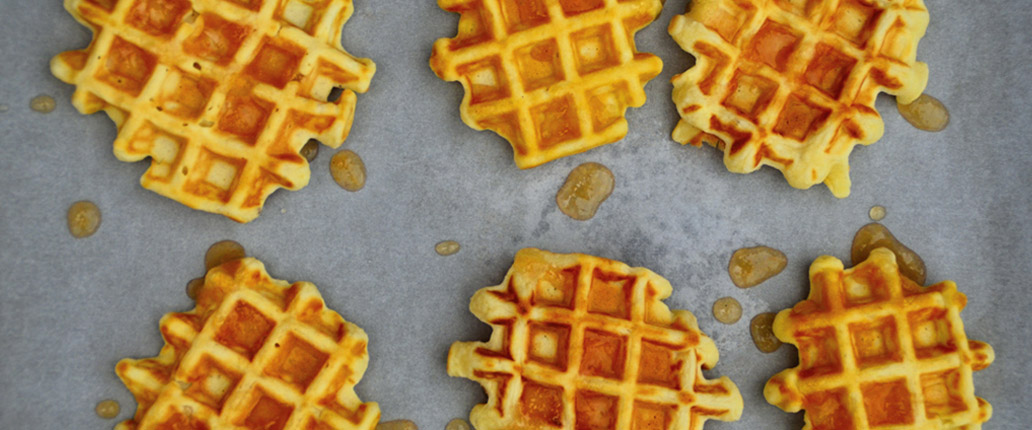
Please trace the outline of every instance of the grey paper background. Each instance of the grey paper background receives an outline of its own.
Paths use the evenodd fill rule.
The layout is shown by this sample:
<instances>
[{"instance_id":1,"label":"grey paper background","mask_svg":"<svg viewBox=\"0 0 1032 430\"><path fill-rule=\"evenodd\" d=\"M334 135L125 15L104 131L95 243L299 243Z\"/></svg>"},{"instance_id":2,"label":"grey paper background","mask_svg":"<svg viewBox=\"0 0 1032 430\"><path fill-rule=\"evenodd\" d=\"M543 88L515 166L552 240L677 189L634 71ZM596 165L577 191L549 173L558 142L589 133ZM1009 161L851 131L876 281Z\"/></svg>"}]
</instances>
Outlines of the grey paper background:
<instances>
[{"instance_id":1,"label":"grey paper background","mask_svg":"<svg viewBox=\"0 0 1032 430\"><path fill-rule=\"evenodd\" d=\"M426 65L433 40L454 35L457 16L438 9L434 1L360 0L344 34L346 48L379 64L370 92L360 96L353 131L344 146L365 158L368 185L357 194L340 190L327 172L331 150L323 149L314 164L311 183L299 192L275 192L259 219L245 226L182 206L137 185L147 163L123 164L112 156L113 125L104 115L80 116L68 102L73 89L49 75L48 59L61 51L85 47L91 37L55 1L0 0L0 100L0 123L0 429L108 429L117 421L97 418L92 409L100 399L115 398L124 406L118 420L130 417L136 405L112 372L117 359L156 355L161 345L157 322L162 314L193 307L183 290L187 280L202 275L204 250L218 239L236 239L278 279L314 281L334 309L369 332L371 365L357 391L364 400L380 402L385 420L407 417L426 430L439 430L484 398L478 384L445 375L445 357L451 341L485 339L490 331L467 311L468 298L478 288L499 283L519 248L533 246L560 252L585 252L651 268L676 286L668 305L692 311L721 350L721 360L711 375L729 375L739 386L746 402L742 420L732 424L710 422L708 429L797 429L803 420L766 404L761 393L766 378L797 361L791 346L766 356L751 345L747 320L759 312L780 310L806 297L806 268L815 257L827 253L847 260L850 240L876 203L889 209L884 224L927 261L930 282L952 278L970 298L964 316L969 337L994 345L997 362L975 376L977 393L995 406L988 428L1029 428L1030 370L1032 240L1030 62L1032 58L1031 2L1023 0L950 1L927 0L932 22L918 56L932 67L928 90L951 108L952 124L942 133L919 132L901 119L890 97L878 99L887 129L883 141L853 152L853 196L837 201L822 185L807 191L791 189L772 168L746 176L727 173L717 151L679 146L668 137L677 120L668 79L692 63L665 32L671 17L685 10L687 0L668 0L660 18L638 36L639 49L664 59L664 72L647 86L648 103L629 112L631 131L623 141L526 171L515 169L508 144L490 132L474 132L459 120L460 85L438 80ZM602 162L616 174L617 188L592 221L576 222L557 211L553 195L572 167L587 161ZM725 266L734 249L760 243L783 249L791 261L783 273L753 290L738 290L729 280ZM75 241L64 226L67 206L84 198L99 204L104 222L96 236ZM715 322L709 308L721 296L737 297L746 311L742 321L730 326ZM56 97L57 111L44 115L29 110L29 100L39 93ZM460 241L463 251L452 257L436 256L433 244L448 239Z\"/></svg>"}]
</instances>

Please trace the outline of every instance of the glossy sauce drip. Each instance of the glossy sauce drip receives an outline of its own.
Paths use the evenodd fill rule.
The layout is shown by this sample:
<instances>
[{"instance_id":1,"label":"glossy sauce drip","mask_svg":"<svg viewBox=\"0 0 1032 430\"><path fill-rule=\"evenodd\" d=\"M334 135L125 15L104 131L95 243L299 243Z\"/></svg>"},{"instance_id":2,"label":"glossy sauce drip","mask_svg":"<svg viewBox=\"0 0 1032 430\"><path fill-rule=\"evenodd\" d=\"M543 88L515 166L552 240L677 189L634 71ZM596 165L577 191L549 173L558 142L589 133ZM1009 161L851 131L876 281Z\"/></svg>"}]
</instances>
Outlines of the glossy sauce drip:
<instances>
[{"instance_id":1,"label":"glossy sauce drip","mask_svg":"<svg viewBox=\"0 0 1032 430\"><path fill-rule=\"evenodd\" d=\"M306 159L310 163L317 157L319 150L320 143L316 140L312 139L307 142L300 150L300 155Z\"/></svg>"},{"instance_id":2,"label":"glossy sauce drip","mask_svg":"<svg viewBox=\"0 0 1032 430\"><path fill-rule=\"evenodd\" d=\"M742 314L742 308L740 304L736 299L729 297L723 297L714 302L713 309L713 314L717 321L726 324L733 324L741 318Z\"/></svg>"},{"instance_id":3,"label":"glossy sauce drip","mask_svg":"<svg viewBox=\"0 0 1032 430\"><path fill-rule=\"evenodd\" d=\"M756 315L751 321L750 326L751 335L755 345L762 352L767 353L771 353L777 350L783 344L772 331L772 327L776 314L768 312Z\"/></svg>"},{"instance_id":4,"label":"glossy sauce drip","mask_svg":"<svg viewBox=\"0 0 1032 430\"><path fill-rule=\"evenodd\" d=\"M418 428L414 422L410 420L393 420L391 421L381 422L376 426L376 430L418 430Z\"/></svg>"},{"instance_id":5,"label":"glossy sauce drip","mask_svg":"<svg viewBox=\"0 0 1032 430\"><path fill-rule=\"evenodd\" d=\"M729 261L728 271L733 283L740 288L748 288L758 285L781 272L787 266L787 257L779 250L763 246L748 248L742 248L735 251Z\"/></svg>"},{"instance_id":6,"label":"glossy sauce drip","mask_svg":"<svg viewBox=\"0 0 1032 430\"><path fill-rule=\"evenodd\" d=\"M446 426L445 430L471 430L470 424L463 419L459 418L455 418L448 422Z\"/></svg>"},{"instance_id":7,"label":"glossy sauce drip","mask_svg":"<svg viewBox=\"0 0 1032 430\"><path fill-rule=\"evenodd\" d=\"M333 155L330 161L330 171L332 176L339 186L348 191L354 192L360 190L364 187L366 180L366 171L363 161L357 153L349 150L342 150Z\"/></svg>"},{"instance_id":8,"label":"glossy sauce drip","mask_svg":"<svg viewBox=\"0 0 1032 430\"><path fill-rule=\"evenodd\" d=\"M866 260L872 250L881 247L887 248L895 254L899 268L901 274L916 283L923 286L926 279L926 270L924 262L919 255L898 241L886 227L877 223L870 223L861 228L854 237L851 250L851 258L854 266Z\"/></svg>"},{"instance_id":9,"label":"glossy sauce drip","mask_svg":"<svg viewBox=\"0 0 1032 430\"><path fill-rule=\"evenodd\" d=\"M950 117L947 109L942 102L935 98L926 94L922 94L913 102L907 105L899 104L897 99L897 106L899 111L905 120L915 127L923 131L936 132L945 129L949 123Z\"/></svg>"},{"instance_id":10,"label":"glossy sauce drip","mask_svg":"<svg viewBox=\"0 0 1032 430\"><path fill-rule=\"evenodd\" d=\"M190 280L187 284L185 290L188 297L194 300L196 300L198 296L200 288L204 285L204 279L205 278L201 277Z\"/></svg>"},{"instance_id":11,"label":"glossy sauce drip","mask_svg":"<svg viewBox=\"0 0 1032 430\"><path fill-rule=\"evenodd\" d=\"M69 231L74 238L85 238L91 236L98 230L102 220L100 209L93 202L87 201L79 201L74 203L69 207L67 215L67 223Z\"/></svg>"},{"instance_id":12,"label":"glossy sauce drip","mask_svg":"<svg viewBox=\"0 0 1032 430\"><path fill-rule=\"evenodd\" d=\"M556 203L562 212L573 219L582 221L592 219L601 205L612 193L615 182L612 172L606 167L598 163L589 162L580 165L573 169L556 195Z\"/></svg>"},{"instance_id":13,"label":"glossy sauce drip","mask_svg":"<svg viewBox=\"0 0 1032 430\"><path fill-rule=\"evenodd\" d=\"M98 403L95 408L95 413L100 417L106 419L111 419L117 417L120 411L120 406L118 402L110 399L106 399Z\"/></svg>"},{"instance_id":14,"label":"glossy sauce drip","mask_svg":"<svg viewBox=\"0 0 1032 430\"><path fill-rule=\"evenodd\" d=\"M450 240L440 242L435 245L435 252L442 256L449 256L459 252L460 248L460 244L456 241Z\"/></svg>"},{"instance_id":15,"label":"glossy sauce drip","mask_svg":"<svg viewBox=\"0 0 1032 430\"><path fill-rule=\"evenodd\" d=\"M869 211L869 216L871 220L875 221L879 221L885 218L886 214L886 210L885 207L878 205L871 207Z\"/></svg>"},{"instance_id":16,"label":"glossy sauce drip","mask_svg":"<svg viewBox=\"0 0 1032 430\"><path fill-rule=\"evenodd\" d=\"M206 272L224 263L234 260L244 258L246 254L244 247L235 241L227 240L223 240L212 245L207 251L204 258Z\"/></svg>"},{"instance_id":17,"label":"glossy sauce drip","mask_svg":"<svg viewBox=\"0 0 1032 430\"><path fill-rule=\"evenodd\" d=\"M56 102L51 96L45 95L39 95L30 100L30 108L35 111L41 113L49 113L56 109Z\"/></svg>"}]
</instances>

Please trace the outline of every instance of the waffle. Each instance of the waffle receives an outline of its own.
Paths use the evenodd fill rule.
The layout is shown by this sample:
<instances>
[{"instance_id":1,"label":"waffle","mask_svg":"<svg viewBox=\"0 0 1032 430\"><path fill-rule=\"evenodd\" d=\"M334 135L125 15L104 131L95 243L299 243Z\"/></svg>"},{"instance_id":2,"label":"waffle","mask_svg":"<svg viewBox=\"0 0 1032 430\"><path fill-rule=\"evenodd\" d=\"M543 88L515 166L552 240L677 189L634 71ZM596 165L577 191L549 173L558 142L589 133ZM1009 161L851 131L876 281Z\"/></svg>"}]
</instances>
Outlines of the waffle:
<instances>
[{"instance_id":1,"label":"waffle","mask_svg":"<svg viewBox=\"0 0 1032 430\"><path fill-rule=\"evenodd\" d=\"M662 0L437 0L440 8L461 14L456 38L438 40L434 45L429 65L442 80L459 82L466 88L460 111L462 120L475 130L490 129L510 141L518 168L528 168L622 139L629 129L624 114L627 106L640 107L647 99L642 87L660 72L663 62L656 56L637 52L633 35L654 20L662 8Z\"/></svg>"},{"instance_id":2,"label":"waffle","mask_svg":"<svg viewBox=\"0 0 1032 430\"><path fill-rule=\"evenodd\" d=\"M371 61L352 57L341 48L341 27L354 10L349 0L65 0L65 8L82 24L93 30L93 42L84 50L64 52L50 62L54 76L77 87L71 101L83 115L105 110L119 128L113 149L117 158L128 163L150 157L152 164L140 180L142 186L193 208L221 214L244 223L257 217L267 196L278 188L299 189L309 181L309 168L299 150L313 137L332 147L340 146L351 128L357 92L365 92L376 69ZM334 87L345 88L337 100L328 101Z\"/></svg>"},{"instance_id":3,"label":"waffle","mask_svg":"<svg viewBox=\"0 0 1032 430\"><path fill-rule=\"evenodd\" d=\"M246 258L226 263L209 271L199 292L196 308L186 313L169 313L160 320L161 332L166 343L157 357L137 360L125 359L117 363L116 372L136 399L138 406L135 417L118 425L115 430L152 429L373 430L381 414L377 403L362 403L353 390L368 366L367 337L364 331L327 308L316 287L306 282L288 283L270 278L261 262Z\"/></svg>"},{"instance_id":4,"label":"waffle","mask_svg":"<svg viewBox=\"0 0 1032 430\"><path fill-rule=\"evenodd\" d=\"M514 264L501 285L484 288L472 297L470 308L476 317L494 327L489 342L457 342L451 346L448 358L448 374L478 381L488 394L487 403L474 406L469 419L477 430L560 428L570 430L699 430L708 419L731 421L739 419L744 404L736 386L726 377L708 381L701 371L715 366L719 356L714 341L699 331L695 317L687 311L670 311L662 301L673 291L667 280L644 268L630 268L623 263L580 254L558 255L535 249L520 250Z\"/></svg>"},{"instance_id":5,"label":"waffle","mask_svg":"<svg viewBox=\"0 0 1032 430\"><path fill-rule=\"evenodd\" d=\"M991 406L985 400L974 396L972 372L986 368L994 359L993 349L985 343L967 340L960 314L967 300L949 280L925 288L900 275L894 254L882 247L873 251L866 261L846 271L841 261L829 256L820 257L810 267L811 291L808 299L777 315L772 329L778 338L799 348L800 366L779 373L769 380L764 390L767 401L788 412L806 409L804 429L837 429L902 428L925 429L978 429L991 415Z\"/></svg>"},{"instance_id":6,"label":"waffle","mask_svg":"<svg viewBox=\"0 0 1032 430\"><path fill-rule=\"evenodd\" d=\"M791 186L802 189L823 182L837 198L845 198L850 190L848 157L856 143L867 145L881 139L884 126L874 106L878 93L887 92L906 104L916 99L925 88L928 77L928 65L915 61L918 42L925 33L929 19L923 0L692 0L689 12L673 18L668 31L682 48L696 57L696 65L673 79L673 98L681 118L672 135L675 141L700 147L703 141L723 150L725 166L734 173L750 173L765 165L780 169Z\"/></svg>"}]
</instances>

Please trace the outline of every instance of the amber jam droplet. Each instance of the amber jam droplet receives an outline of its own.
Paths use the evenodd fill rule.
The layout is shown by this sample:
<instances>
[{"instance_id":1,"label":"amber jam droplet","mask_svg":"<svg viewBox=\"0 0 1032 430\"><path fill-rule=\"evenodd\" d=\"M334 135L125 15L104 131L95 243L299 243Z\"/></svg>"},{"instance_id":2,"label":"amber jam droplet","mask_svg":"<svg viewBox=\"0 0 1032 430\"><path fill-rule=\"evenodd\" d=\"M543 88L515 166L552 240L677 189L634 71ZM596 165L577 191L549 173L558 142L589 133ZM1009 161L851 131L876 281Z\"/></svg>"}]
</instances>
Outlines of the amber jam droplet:
<instances>
[{"instance_id":1,"label":"amber jam droplet","mask_svg":"<svg viewBox=\"0 0 1032 430\"><path fill-rule=\"evenodd\" d=\"M111 419L117 417L120 411L120 406L118 402L114 400L108 399L100 402L96 405L95 409L95 413L100 417L106 419Z\"/></svg>"},{"instance_id":2,"label":"amber jam droplet","mask_svg":"<svg viewBox=\"0 0 1032 430\"><path fill-rule=\"evenodd\" d=\"M781 251L764 246L748 248L742 248L735 251L730 260L728 270L733 283L740 288L747 288L755 286L780 273L787 266L787 258Z\"/></svg>"},{"instance_id":3,"label":"amber jam droplet","mask_svg":"<svg viewBox=\"0 0 1032 430\"><path fill-rule=\"evenodd\" d=\"M851 252L851 258L853 265L859 264L868 258L871 251L880 247L887 248L895 254L899 268L901 274L919 285L924 285L926 278L926 270L924 262L919 255L898 241L886 227L877 223L870 223L861 228L854 237Z\"/></svg>"},{"instance_id":4,"label":"amber jam droplet","mask_svg":"<svg viewBox=\"0 0 1032 430\"><path fill-rule=\"evenodd\" d=\"M223 240L212 245L207 251L204 259L206 272L217 266L230 261L244 258L246 255L244 247L235 241L227 240Z\"/></svg>"},{"instance_id":5,"label":"amber jam droplet","mask_svg":"<svg viewBox=\"0 0 1032 430\"><path fill-rule=\"evenodd\" d=\"M755 345L761 352L768 353L776 351L783 343L775 336L772 330L773 322L777 314L768 312L756 315L751 321L750 326L751 335Z\"/></svg>"},{"instance_id":6,"label":"amber jam droplet","mask_svg":"<svg viewBox=\"0 0 1032 430\"><path fill-rule=\"evenodd\" d=\"M338 185L348 191L354 192L360 190L364 187L366 180L366 171L363 161L357 153L349 150L342 150L333 155L330 161L330 168L331 174Z\"/></svg>"},{"instance_id":7,"label":"amber jam droplet","mask_svg":"<svg viewBox=\"0 0 1032 430\"><path fill-rule=\"evenodd\" d=\"M46 95L39 95L30 100L30 108L35 111L41 113L49 113L56 109L56 103L55 99L50 96Z\"/></svg>"},{"instance_id":8,"label":"amber jam droplet","mask_svg":"<svg viewBox=\"0 0 1032 430\"><path fill-rule=\"evenodd\" d=\"M200 288L204 285L204 279L205 278L201 277L190 280L187 284L185 290L188 297L192 299L196 300L198 296Z\"/></svg>"},{"instance_id":9,"label":"amber jam droplet","mask_svg":"<svg viewBox=\"0 0 1032 430\"><path fill-rule=\"evenodd\" d=\"M742 315L742 308L739 302L735 299L731 297L723 297L714 302L713 309L713 316L720 322L726 324L732 324L738 321Z\"/></svg>"},{"instance_id":10,"label":"amber jam droplet","mask_svg":"<svg viewBox=\"0 0 1032 430\"><path fill-rule=\"evenodd\" d=\"M869 216L871 220L875 221L879 221L885 218L886 214L886 208L879 205L871 207L869 211Z\"/></svg>"},{"instance_id":11,"label":"amber jam droplet","mask_svg":"<svg viewBox=\"0 0 1032 430\"><path fill-rule=\"evenodd\" d=\"M452 255L460 251L460 245L457 241L449 240L440 242L435 245L435 252L442 256L447 256Z\"/></svg>"},{"instance_id":12,"label":"amber jam droplet","mask_svg":"<svg viewBox=\"0 0 1032 430\"><path fill-rule=\"evenodd\" d=\"M579 165L573 169L556 195L556 201L559 208L562 212L573 219L582 221L590 219L595 215L599 207L612 193L615 182L612 172L602 164L590 162Z\"/></svg>"},{"instance_id":13,"label":"amber jam droplet","mask_svg":"<svg viewBox=\"0 0 1032 430\"><path fill-rule=\"evenodd\" d=\"M302 147L300 151L300 155L305 158L308 162L312 162L318 155L320 143L317 140L311 139Z\"/></svg>"},{"instance_id":14,"label":"amber jam droplet","mask_svg":"<svg viewBox=\"0 0 1032 430\"><path fill-rule=\"evenodd\" d=\"M905 105L901 104L897 101L897 107L903 118L915 127L924 131L935 132L940 131L946 128L950 120L948 110L941 101L927 94L923 94L910 104Z\"/></svg>"},{"instance_id":15,"label":"amber jam droplet","mask_svg":"<svg viewBox=\"0 0 1032 430\"><path fill-rule=\"evenodd\" d=\"M376 426L376 430L418 430L418 428L414 422L410 420L393 420L391 421L381 422Z\"/></svg>"},{"instance_id":16,"label":"amber jam droplet","mask_svg":"<svg viewBox=\"0 0 1032 430\"><path fill-rule=\"evenodd\" d=\"M445 430L471 430L470 424L463 419L459 418L455 418L448 422L446 426Z\"/></svg>"},{"instance_id":17,"label":"amber jam droplet","mask_svg":"<svg viewBox=\"0 0 1032 430\"><path fill-rule=\"evenodd\" d=\"M83 238L91 236L98 230L102 220L99 208L92 201L79 201L74 203L68 208L67 219L68 228L72 236L76 238Z\"/></svg>"}]
</instances>

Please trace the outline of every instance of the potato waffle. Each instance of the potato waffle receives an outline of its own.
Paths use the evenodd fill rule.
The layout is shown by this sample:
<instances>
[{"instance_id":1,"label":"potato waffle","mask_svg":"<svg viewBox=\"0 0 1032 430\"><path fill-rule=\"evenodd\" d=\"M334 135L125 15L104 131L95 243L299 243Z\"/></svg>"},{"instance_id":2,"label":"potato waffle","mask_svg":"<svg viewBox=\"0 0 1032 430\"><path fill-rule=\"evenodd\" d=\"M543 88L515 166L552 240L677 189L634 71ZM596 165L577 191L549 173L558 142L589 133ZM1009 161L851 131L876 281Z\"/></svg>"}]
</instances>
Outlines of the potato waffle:
<instances>
[{"instance_id":1,"label":"potato waffle","mask_svg":"<svg viewBox=\"0 0 1032 430\"><path fill-rule=\"evenodd\" d=\"M647 99L642 87L662 70L662 61L656 56L637 52L633 35L654 20L662 8L661 0L437 0L441 8L461 14L456 38L437 40L429 63L440 79L459 82L466 88L460 111L463 122L477 130L490 129L510 141L518 168L529 168L621 139L627 134L628 126L624 114L627 107L640 107Z\"/></svg>"},{"instance_id":2,"label":"potato waffle","mask_svg":"<svg viewBox=\"0 0 1032 430\"><path fill-rule=\"evenodd\" d=\"M604 430L699 430L708 419L731 421L739 419L744 404L736 386L726 377L708 381L701 371L715 366L719 356L714 341L699 331L695 317L687 311L670 311L663 302L673 290L667 280L644 268L630 268L623 263L580 254L558 255L535 249L520 250L514 264L501 285L481 289L472 298L470 308L476 317L494 327L489 342L457 342L451 346L448 359L448 374L478 381L488 393L488 403L474 406L469 419L478 430L548 428Z\"/></svg>"},{"instance_id":3,"label":"potato waffle","mask_svg":"<svg viewBox=\"0 0 1032 430\"><path fill-rule=\"evenodd\" d=\"M334 311L328 309L315 286L306 282L288 283L270 278L261 262L246 258L228 262L209 271L198 294L196 308L189 312L166 314L160 321L161 332L166 343L157 357L137 360L125 359L117 363L116 372L137 400L138 407L134 418L117 425L116 430L148 429L373 430L379 420L380 412L377 403L362 403L353 390L368 366L367 337L362 329L344 320Z\"/></svg>"},{"instance_id":4,"label":"potato waffle","mask_svg":"<svg viewBox=\"0 0 1032 430\"><path fill-rule=\"evenodd\" d=\"M140 181L144 187L191 207L224 215L242 223L257 217L267 196L280 187L295 190L307 185L310 175L307 162L298 152L312 137L331 147L339 147L350 131L356 100L355 91L366 92L376 67L370 60L353 58L341 48L341 27L354 10L349 0L65 0L65 8L95 35L89 48L62 53L51 60L51 71L61 80L77 86L71 102L84 115L104 109L119 128L113 151L118 159L131 162L151 157L151 165ZM335 86L345 89L337 100L327 101Z\"/></svg>"},{"instance_id":5,"label":"potato waffle","mask_svg":"<svg viewBox=\"0 0 1032 430\"><path fill-rule=\"evenodd\" d=\"M975 395L971 374L988 366L994 359L994 350L985 343L968 340L959 314L966 304L966 298L950 280L923 288L900 274L894 254L885 248L878 248L862 263L846 271L841 261L829 256L820 257L810 267L811 290L808 299L777 315L772 329L778 338L799 348L799 366L779 373L769 380L763 392L768 402L788 412L806 411L804 429L834 429L838 430L884 428L941 429L978 429L991 415L991 405Z\"/></svg>"},{"instance_id":6,"label":"potato waffle","mask_svg":"<svg viewBox=\"0 0 1032 430\"><path fill-rule=\"evenodd\" d=\"M823 181L836 197L847 197L850 191L848 156L857 143L867 145L880 139L885 128L874 105L879 92L894 94L903 104L915 100L925 88L928 77L928 65L915 61L918 43L926 31L929 19L923 0L693 0L687 13L673 18L668 31L683 49L696 57L696 65L673 79L673 98L681 118L672 136L676 141L700 146L703 141L722 149L726 168L735 173L750 173L765 165L781 170L791 186L804 189Z\"/></svg>"}]
</instances>

